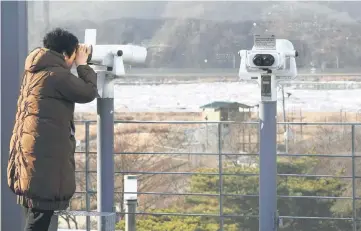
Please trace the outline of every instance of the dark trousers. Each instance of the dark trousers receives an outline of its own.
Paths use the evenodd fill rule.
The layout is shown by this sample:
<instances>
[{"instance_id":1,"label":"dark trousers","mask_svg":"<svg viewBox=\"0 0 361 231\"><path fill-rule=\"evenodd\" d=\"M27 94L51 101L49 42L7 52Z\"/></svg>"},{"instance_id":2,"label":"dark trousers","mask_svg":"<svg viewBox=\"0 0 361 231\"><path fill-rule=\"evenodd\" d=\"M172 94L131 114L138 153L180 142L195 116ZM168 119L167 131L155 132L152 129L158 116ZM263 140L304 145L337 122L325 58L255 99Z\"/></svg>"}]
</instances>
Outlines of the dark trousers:
<instances>
[{"instance_id":1,"label":"dark trousers","mask_svg":"<svg viewBox=\"0 0 361 231\"><path fill-rule=\"evenodd\" d=\"M24 231L48 231L48 229L50 225L51 219L54 213L54 211L48 210L42 210L30 208L25 208L24 206L23 211L24 209L25 221L25 227Z\"/></svg>"}]
</instances>

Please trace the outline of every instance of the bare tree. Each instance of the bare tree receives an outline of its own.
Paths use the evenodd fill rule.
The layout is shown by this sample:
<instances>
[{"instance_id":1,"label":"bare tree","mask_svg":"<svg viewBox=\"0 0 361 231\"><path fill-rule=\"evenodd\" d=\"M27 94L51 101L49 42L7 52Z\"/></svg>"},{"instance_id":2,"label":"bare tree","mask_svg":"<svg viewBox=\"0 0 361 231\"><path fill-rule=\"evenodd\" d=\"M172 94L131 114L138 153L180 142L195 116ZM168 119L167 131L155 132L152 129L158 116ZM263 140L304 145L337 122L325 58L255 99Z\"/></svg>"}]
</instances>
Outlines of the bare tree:
<instances>
[{"instance_id":1,"label":"bare tree","mask_svg":"<svg viewBox=\"0 0 361 231\"><path fill-rule=\"evenodd\" d=\"M73 223L75 227L75 229L78 229L78 223L75 216L73 215L61 215L60 217L65 220L65 221L67 224L67 228L69 229L73 228L72 227L71 223Z\"/></svg>"}]
</instances>

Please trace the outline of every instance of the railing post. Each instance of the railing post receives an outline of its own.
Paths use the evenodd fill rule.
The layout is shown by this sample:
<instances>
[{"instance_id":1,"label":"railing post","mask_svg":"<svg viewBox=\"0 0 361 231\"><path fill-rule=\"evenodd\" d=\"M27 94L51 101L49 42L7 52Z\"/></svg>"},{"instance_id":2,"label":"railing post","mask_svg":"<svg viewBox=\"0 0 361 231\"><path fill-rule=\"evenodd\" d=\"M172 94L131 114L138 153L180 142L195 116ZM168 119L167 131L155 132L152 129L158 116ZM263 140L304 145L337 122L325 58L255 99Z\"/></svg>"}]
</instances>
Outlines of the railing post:
<instances>
[{"instance_id":1,"label":"railing post","mask_svg":"<svg viewBox=\"0 0 361 231\"><path fill-rule=\"evenodd\" d=\"M124 202L126 206L125 221L125 231L136 231L136 213L138 201L137 197L138 197L137 193L138 189L137 182L137 176L127 175L125 176L124 177Z\"/></svg>"},{"instance_id":2,"label":"railing post","mask_svg":"<svg viewBox=\"0 0 361 231\"><path fill-rule=\"evenodd\" d=\"M90 211L90 206L89 187L89 141L90 137L89 130L89 121L86 121L85 124L85 182L86 200L86 211ZM91 227L90 221L90 217L88 216L86 216L86 231L90 231Z\"/></svg>"},{"instance_id":3,"label":"railing post","mask_svg":"<svg viewBox=\"0 0 361 231\"><path fill-rule=\"evenodd\" d=\"M125 231L136 231L136 213L137 201L136 199L134 200L126 200L126 209L125 222L126 226Z\"/></svg>"},{"instance_id":4,"label":"railing post","mask_svg":"<svg viewBox=\"0 0 361 231\"><path fill-rule=\"evenodd\" d=\"M353 124L351 128L351 133L352 155L352 202L353 218L352 223L353 221L353 231L356 231L357 229L357 225L356 221L357 217L356 208L356 191L355 184L356 186L355 169L355 125Z\"/></svg>"},{"instance_id":5,"label":"railing post","mask_svg":"<svg viewBox=\"0 0 361 231\"><path fill-rule=\"evenodd\" d=\"M222 151L222 123L218 123L218 146L219 164L219 206L220 224L220 231L223 231L224 227L223 207L223 170Z\"/></svg>"}]
</instances>

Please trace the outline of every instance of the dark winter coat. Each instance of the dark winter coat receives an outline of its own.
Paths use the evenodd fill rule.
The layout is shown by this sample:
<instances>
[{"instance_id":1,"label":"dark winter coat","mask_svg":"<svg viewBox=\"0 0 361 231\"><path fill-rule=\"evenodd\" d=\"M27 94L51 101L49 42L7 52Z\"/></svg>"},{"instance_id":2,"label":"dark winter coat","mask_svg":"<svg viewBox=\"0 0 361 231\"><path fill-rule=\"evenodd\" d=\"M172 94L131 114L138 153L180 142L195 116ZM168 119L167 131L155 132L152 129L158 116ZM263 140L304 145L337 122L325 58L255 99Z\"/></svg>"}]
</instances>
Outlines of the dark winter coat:
<instances>
[{"instance_id":1,"label":"dark winter coat","mask_svg":"<svg viewBox=\"0 0 361 231\"><path fill-rule=\"evenodd\" d=\"M79 78L73 75L65 63L64 56L56 52L43 48L38 48L31 52L26 60L24 73L17 105L16 119L10 144L10 154L7 171L9 188L17 195L17 202L25 207L49 210L63 210L67 208L76 188L75 177L75 162L74 158L75 146L75 140L70 131L74 129L73 116L75 103L87 103L93 101L97 95L96 74L91 67L85 65L77 67Z\"/></svg>"}]
</instances>

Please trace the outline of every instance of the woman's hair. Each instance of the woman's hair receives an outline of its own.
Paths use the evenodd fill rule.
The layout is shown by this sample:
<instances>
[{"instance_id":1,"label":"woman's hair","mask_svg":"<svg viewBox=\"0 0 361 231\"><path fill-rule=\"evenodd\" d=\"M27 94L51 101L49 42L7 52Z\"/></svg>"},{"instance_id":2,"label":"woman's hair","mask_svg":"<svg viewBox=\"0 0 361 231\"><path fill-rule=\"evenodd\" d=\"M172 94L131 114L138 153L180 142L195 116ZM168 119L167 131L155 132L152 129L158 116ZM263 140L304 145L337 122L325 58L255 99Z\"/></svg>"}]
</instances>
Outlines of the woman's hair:
<instances>
[{"instance_id":1,"label":"woman's hair","mask_svg":"<svg viewBox=\"0 0 361 231\"><path fill-rule=\"evenodd\" d=\"M43 46L48 49L55 51L61 54L65 53L66 55L70 57L74 52L77 49L79 42L77 37L68 31L60 28L55 28L55 29L46 34L43 39Z\"/></svg>"}]
</instances>

